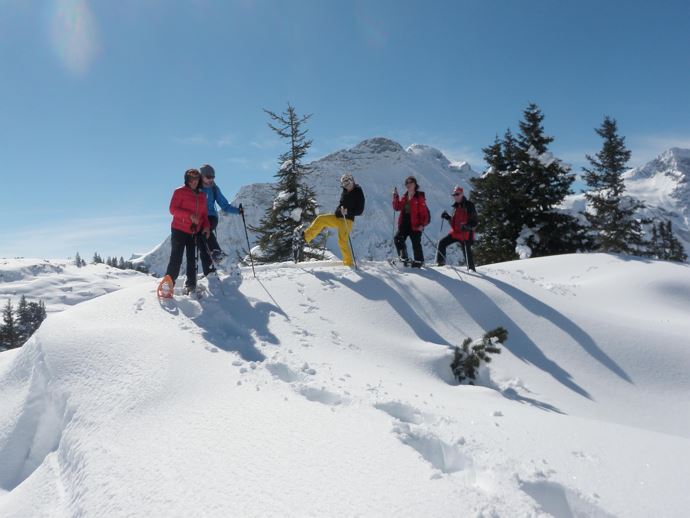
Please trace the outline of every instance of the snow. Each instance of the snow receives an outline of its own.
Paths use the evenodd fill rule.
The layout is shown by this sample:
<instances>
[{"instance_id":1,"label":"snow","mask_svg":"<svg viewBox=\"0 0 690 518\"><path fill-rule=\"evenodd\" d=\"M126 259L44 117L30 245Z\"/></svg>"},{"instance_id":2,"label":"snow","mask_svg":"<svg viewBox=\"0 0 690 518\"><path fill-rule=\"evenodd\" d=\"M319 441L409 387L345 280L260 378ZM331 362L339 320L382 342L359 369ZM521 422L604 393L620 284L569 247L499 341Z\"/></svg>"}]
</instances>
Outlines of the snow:
<instances>
[{"instance_id":1,"label":"snow","mask_svg":"<svg viewBox=\"0 0 690 518\"><path fill-rule=\"evenodd\" d=\"M127 287L150 281L151 277L140 272L129 270L122 270L103 264L89 264L79 268L70 260L45 260L29 258L13 259L0 259L0 300L10 299L15 308L23 294L30 301L36 301L40 298L45 304L47 313L61 311L86 300Z\"/></svg>"},{"instance_id":2,"label":"snow","mask_svg":"<svg viewBox=\"0 0 690 518\"><path fill-rule=\"evenodd\" d=\"M257 266L257 279L244 267L241 285L228 278L202 280L210 294L199 300L183 297L161 302L155 296L156 279L144 276L119 290L52 313L25 347L0 355L0 516L632 516L686 516L690 503L686 480L690 479L690 347L690 266L607 254L576 254L481 266L476 275L448 267L402 272L382 262L360 261L360 271L325 262ZM455 385L450 370L453 346L501 325L509 331L508 339L475 386ZM29 286L33 274L18 260L4 260L4 269L17 272L11 282ZM41 297L40 286L26 296Z\"/></svg>"}]
</instances>

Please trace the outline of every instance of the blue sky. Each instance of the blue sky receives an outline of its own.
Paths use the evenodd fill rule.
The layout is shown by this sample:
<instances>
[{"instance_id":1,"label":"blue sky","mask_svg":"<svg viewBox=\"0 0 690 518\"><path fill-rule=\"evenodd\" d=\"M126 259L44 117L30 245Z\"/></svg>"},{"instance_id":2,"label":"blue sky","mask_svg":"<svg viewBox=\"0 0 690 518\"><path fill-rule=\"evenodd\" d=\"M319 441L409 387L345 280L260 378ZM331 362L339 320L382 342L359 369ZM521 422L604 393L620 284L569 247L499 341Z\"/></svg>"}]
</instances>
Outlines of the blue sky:
<instances>
[{"instance_id":1,"label":"blue sky","mask_svg":"<svg viewBox=\"0 0 690 518\"><path fill-rule=\"evenodd\" d=\"M169 234L168 204L173 189L181 184L184 169L208 162L216 168L218 184L230 198L242 184L271 180L284 145L269 131L263 108L282 112L289 100L300 113L313 113L308 126L314 144L309 159L315 159L373 136L391 137L405 146L416 142L437 146L452 160L466 160L481 170L481 149L509 127L515 130L528 102L535 102L544 110L546 132L556 138L551 151L578 168L601 144L593 130L607 114L615 118L633 153L632 165L643 163L670 146L690 147L690 5L685 1L417 0L129 0L107 1L65 0L0 0L0 151L3 185L0 196L0 257L68 257L78 251L86 258L148 251Z\"/></svg>"}]
</instances>

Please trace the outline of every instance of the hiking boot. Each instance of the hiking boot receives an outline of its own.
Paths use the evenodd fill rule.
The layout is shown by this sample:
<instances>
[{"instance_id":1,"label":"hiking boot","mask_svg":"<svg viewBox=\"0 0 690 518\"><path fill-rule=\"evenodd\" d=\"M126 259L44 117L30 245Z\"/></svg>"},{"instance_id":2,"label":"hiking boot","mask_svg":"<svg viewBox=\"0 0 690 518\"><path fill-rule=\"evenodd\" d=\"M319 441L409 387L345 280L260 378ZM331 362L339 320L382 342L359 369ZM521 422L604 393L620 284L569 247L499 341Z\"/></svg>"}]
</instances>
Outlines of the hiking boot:
<instances>
[{"instance_id":1,"label":"hiking boot","mask_svg":"<svg viewBox=\"0 0 690 518\"><path fill-rule=\"evenodd\" d=\"M219 262L223 260L228 255L223 252L223 251L218 249L214 249L211 253L211 257L214 262Z\"/></svg>"},{"instance_id":2,"label":"hiking boot","mask_svg":"<svg viewBox=\"0 0 690 518\"><path fill-rule=\"evenodd\" d=\"M185 286L183 290L183 292L185 295L189 295L193 294L196 290L196 286Z\"/></svg>"},{"instance_id":3,"label":"hiking boot","mask_svg":"<svg viewBox=\"0 0 690 518\"><path fill-rule=\"evenodd\" d=\"M414 262L413 260L411 264L412 268L421 268L423 265L424 264L423 261L418 261L415 260Z\"/></svg>"}]
</instances>

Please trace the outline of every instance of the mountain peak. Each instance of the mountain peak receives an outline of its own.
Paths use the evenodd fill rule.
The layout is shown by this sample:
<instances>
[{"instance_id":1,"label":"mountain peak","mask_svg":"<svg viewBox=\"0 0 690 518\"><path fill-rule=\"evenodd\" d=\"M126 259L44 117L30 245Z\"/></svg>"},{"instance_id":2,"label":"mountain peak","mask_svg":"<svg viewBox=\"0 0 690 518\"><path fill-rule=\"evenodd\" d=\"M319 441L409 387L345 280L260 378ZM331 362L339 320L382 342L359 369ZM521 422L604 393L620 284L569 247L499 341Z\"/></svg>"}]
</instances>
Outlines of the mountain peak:
<instances>
[{"instance_id":1,"label":"mountain peak","mask_svg":"<svg viewBox=\"0 0 690 518\"><path fill-rule=\"evenodd\" d=\"M633 180L638 179L650 178L659 175L659 174L673 178L678 181L686 181L690 176L690 149L672 147L659 155L654 159L640 167L632 169L626 174L626 178Z\"/></svg>"},{"instance_id":2,"label":"mountain peak","mask_svg":"<svg viewBox=\"0 0 690 518\"><path fill-rule=\"evenodd\" d=\"M364 140L351 149L351 151L362 153L374 153L378 154L383 153L398 153L404 151L400 144L390 139L383 137L375 137L373 138Z\"/></svg>"},{"instance_id":3,"label":"mountain peak","mask_svg":"<svg viewBox=\"0 0 690 518\"><path fill-rule=\"evenodd\" d=\"M420 144L413 144L408 147L406 151L416 156L428 159L439 161L445 165L449 165L450 162L446 156L438 149L434 147L428 145Z\"/></svg>"}]
</instances>

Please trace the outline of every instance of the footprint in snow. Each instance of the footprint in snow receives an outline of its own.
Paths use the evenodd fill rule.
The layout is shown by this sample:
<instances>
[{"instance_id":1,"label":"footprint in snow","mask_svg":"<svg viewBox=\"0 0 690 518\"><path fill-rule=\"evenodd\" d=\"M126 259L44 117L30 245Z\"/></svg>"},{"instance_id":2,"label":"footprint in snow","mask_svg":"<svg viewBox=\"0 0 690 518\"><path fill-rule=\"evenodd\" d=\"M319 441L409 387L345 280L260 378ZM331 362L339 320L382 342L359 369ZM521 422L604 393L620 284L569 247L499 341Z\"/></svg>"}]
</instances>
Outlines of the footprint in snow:
<instances>
[{"instance_id":1,"label":"footprint in snow","mask_svg":"<svg viewBox=\"0 0 690 518\"><path fill-rule=\"evenodd\" d=\"M595 516L599 518L611 518L615 515L605 512L596 502L596 495L590 498L586 497L567 487L557 483L549 481L538 481L534 482L520 481L520 489L536 501L543 511L551 515L570 518L580 516Z\"/></svg>"},{"instance_id":2,"label":"footprint in snow","mask_svg":"<svg viewBox=\"0 0 690 518\"><path fill-rule=\"evenodd\" d=\"M135 312L138 312L142 310L145 302L145 299L143 298L139 298L134 305L135 309Z\"/></svg>"}]
</instances>

